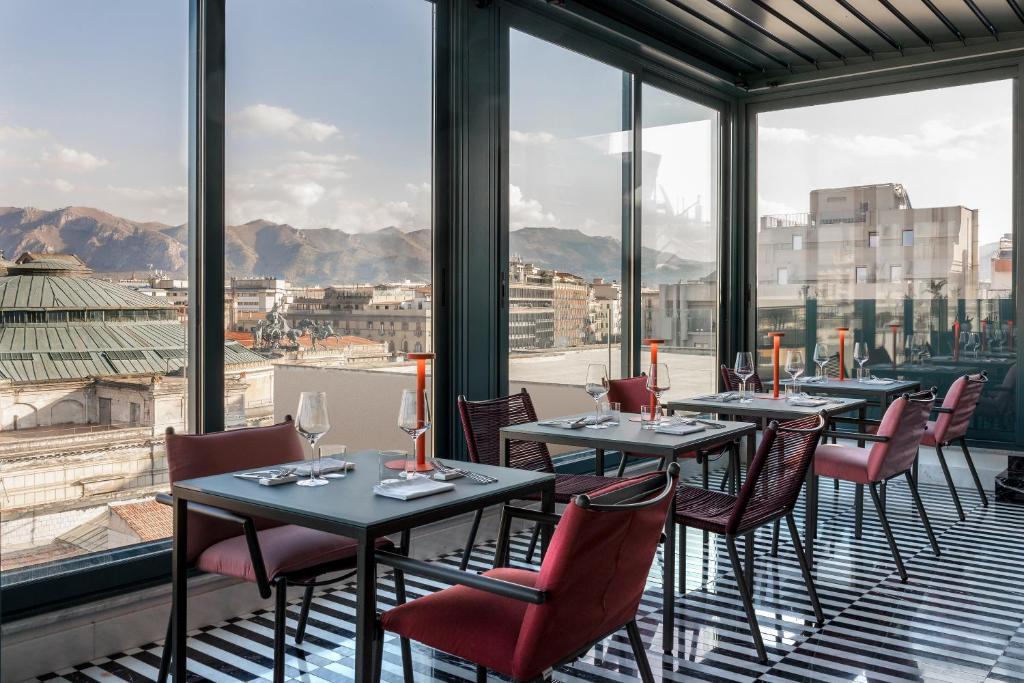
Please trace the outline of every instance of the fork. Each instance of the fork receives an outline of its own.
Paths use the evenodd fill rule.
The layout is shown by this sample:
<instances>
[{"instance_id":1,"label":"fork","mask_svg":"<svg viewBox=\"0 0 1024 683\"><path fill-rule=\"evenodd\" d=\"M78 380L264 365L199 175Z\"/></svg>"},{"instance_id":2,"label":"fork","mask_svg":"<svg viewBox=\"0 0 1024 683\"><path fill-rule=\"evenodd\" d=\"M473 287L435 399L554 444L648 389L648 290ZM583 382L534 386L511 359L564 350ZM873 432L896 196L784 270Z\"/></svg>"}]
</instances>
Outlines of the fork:
<instances>
[{"instance_id":1,"label":"fork","mask_svg":"<svg viewBox=\"0 0 1024 683\"><path fill-rule=\"evenodd\" d=\"M453 467L440 462L434 458L433 463L438 470L443 474L450 473L460 474L474 482L481 484L486 484L498 482L496 478L490 476Z\"/></svg>"}]
</instances>

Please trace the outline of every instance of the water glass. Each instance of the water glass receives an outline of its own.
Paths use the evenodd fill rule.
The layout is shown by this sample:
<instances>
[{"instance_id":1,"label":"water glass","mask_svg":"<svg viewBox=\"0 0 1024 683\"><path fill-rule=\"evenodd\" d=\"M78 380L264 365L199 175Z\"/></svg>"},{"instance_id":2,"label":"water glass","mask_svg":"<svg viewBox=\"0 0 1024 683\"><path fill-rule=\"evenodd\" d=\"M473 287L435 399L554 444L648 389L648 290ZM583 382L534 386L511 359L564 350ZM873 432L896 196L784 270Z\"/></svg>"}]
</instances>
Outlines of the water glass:
<instances>
[{"instance_id":1,"label":"water glass","mask_svg":"<svg viewBox=\"0 0 1024 683\"><path fill-rule=\"evenodd\" d=\"M641 427L645 430L654 430L660 420L661 413L661 409L660 405L656 404L653 409L648 403L640 406Z\"/></svg>"},{"instance_id":2,"label":"water glass","mask_svg":"<svg viewBox=\"0 0 1024 683\"><path fill-rule=\"evenodd\" d=\"M380 485L389 485L399 482L396 471L387 467L387 463L397 459L405 458L408 463L408 455L407 451L382 451L379 453L378 472L378 478L377 483Z\"/></svg>"},{"instance_id":3,"label":"water glass","mask_svg":"<svg viewBox=\"0 0 1024 683\"><path fill-rule=\"evenodd\" d=\"M608 426L618 426L621 421L621 404L617 402L604 401L600 404L602 417L606 417L611 418L603 423Z\"/></svg>"}]
</instances>

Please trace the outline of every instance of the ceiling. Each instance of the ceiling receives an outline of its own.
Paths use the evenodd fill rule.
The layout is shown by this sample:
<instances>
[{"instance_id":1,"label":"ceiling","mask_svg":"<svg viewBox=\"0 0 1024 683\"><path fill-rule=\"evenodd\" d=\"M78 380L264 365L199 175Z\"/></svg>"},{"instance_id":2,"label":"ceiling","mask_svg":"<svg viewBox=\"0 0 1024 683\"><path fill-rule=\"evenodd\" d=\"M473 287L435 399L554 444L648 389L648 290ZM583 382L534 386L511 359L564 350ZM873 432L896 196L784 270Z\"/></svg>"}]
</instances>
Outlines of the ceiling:
<instances>
[{"instance_id":1,"label":"ceiling","mask_svg":"<svg viewBox=\"0 0 1024 683\"><path fill-rule=\"evenodd\" d=\"M922 56L950 56L970 50L1001 49L1024 41L1024 0L581 0L580 3L691 55L740 86L751 88L797 77L811 77L858 65L869 65Z\"/></svg>"}]
</instances>

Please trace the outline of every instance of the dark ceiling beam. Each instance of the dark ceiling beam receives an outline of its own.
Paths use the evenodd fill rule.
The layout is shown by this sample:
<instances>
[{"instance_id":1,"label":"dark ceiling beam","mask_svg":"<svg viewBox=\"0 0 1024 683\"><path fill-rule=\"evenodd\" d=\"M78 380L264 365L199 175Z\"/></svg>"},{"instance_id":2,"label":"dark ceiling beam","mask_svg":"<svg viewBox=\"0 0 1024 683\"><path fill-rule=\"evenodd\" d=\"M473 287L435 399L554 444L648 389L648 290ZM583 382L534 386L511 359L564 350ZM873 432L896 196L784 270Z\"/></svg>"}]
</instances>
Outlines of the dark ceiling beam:
<instances>
[{"instance_id":1,"label":"dark ceiling beam","mask_svg":"<svg viewBox=\"0 0 1024 683\"><path fill-rule=\"evenodd\" d=\"M974 14L979 21L997 41L999 39L998 32L995 26L973 0L964 0L964 2Z\"/></svg>"},{"instance_id":2,"label":"dark ceiling beam","mask_svg":"<svg viewBox=\"0 0 1024 683\"><path fill-rule=\"evenodd\" d=\"M817 61L811 56L796 48L770 31L766 28L720 0L706 0L714 6L727 13L751 28L802 59L808 63L816 65Z\"/></svg>"},{"instance_id":3,"label":"dark ceiling beam","mask_svg":"<svg viewBox=\"0 0 1024 683\"><path fill-rule=\"evenodd\" d=\"M920 0L947 28L962 44L966 45L966 40L964 36L960 31L946 16L942 11L937 8L931 0Z\"/></svg>"},{"instance_id":4,"label":"dark ceiling beam","mask_svg":"<svg viewBox=\"0 0 1024 683\"><path fill-rule=\"evenodd\" d=\"M792 0L797 4L828 27L840 35L867 55L873 56L872 50L820 12L804 0Z\"/></svg>"},{"instance_id":5,"label":"dark ceiling beam","mask_svg":"<svg viewBox=\"0 0 1024 683\"><path fill-rule=\"evenodd\" d=\"M731 50L682 24L674 18L643 3L632 0L632 6L651 16L660 22L666 22L686 35L710 48L714 51L726 56L735 62L745 65L755 72L765 72L766 68ZM734 69L730 69L721 64L720 68L742 77L742 74ZM686 50L677 43L680 49Z\"/></svg>"},{"instance_id":6,"label":"dark ceiling beam","mask_svg":"<svg viewBox=\"0 0 1024 683\"><path fill-rule=\"evenodd\" d=\"M810 40L837 59L846 62L846 57L830 45L811 33L791 19L774 8L765 0L752 0L750 1L808 39Z\"/></svg>"},{"instance_id":7,"label":"dark ceiling beam","mask_svg":"<svg viewBox=\"0 0 1024 683\"><path fill-rule=\"evenodd\" d=\"M750 49L755 51L784 68L788 70L792 68L790 64L761 48L740 35L732 31L718 22L677 0L666 0L669 4L687 13L720 32L741 43Z\"/></svg>"},{"instance_id":8,"label":"dark ceiling beam","mask_svg":"<svg viewBox=\"0 0 1024 683\"><path fill-rule=\"evenodd\" d=\"M1017 0L1007 0L1007 3L1020 21L1024 24L1024 8L1019 4Z\"/></svg>"},{"instance_id":9,"label":"dark ceiling beam","mask_svg":"<svg viewBox=\"0 0 1024 683\"><path fill-rule=\"evenodd\" d=\"M858 19L862 23L896 50L902 54L904 49L901 44L893 38L885 31L878 26L846 0L837 0L838 3Z\"/></svg>"},{"instance_id":10,"label":"dark ceiling beam","mask_svg":"<svg viewBox=\"0 0 1024 683\"><path fill-rule=\"evenodd\" d=\"M925 45L934 50L934 44L930 37L926 34L901 12L888 0L878 0L882 5L921 40Z\"/></svg>"}]
</instances>

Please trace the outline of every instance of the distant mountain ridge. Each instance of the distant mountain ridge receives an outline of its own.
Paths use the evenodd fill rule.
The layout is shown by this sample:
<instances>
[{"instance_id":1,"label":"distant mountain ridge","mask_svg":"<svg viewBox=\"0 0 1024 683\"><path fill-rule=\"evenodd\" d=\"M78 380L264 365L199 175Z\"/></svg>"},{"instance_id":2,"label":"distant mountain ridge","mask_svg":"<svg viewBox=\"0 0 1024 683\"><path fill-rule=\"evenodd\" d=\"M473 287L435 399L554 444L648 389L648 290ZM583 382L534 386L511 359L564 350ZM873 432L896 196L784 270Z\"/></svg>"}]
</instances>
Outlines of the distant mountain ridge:
<instances>
[{"instance_id":1,"label":"distant mountain ridge","mask_svg":"<svg viewBox=\"0 0 1024 683\"><path fill-rule=\"evenodd\" d=\"M328 228L302 229L261 219L226 228L226 268L229 276L273 275L300 285L375 282L430 279L431 233L427 228L405 232L392 226L367 233L350 233ZM184 277L188 263L187 226L131 221L97 209L73 206L50 211L33 208L0 207L0 247L11 260L25 251L75 253L96 272L145 274L155 270ZM577 274L585 278L602 277L616 280L621 268L620 241L613 238L589 236L573 229L527 227L510 232L509 251L538 266ZM644 284L652 285L702 277L714 270L715 264L681 258L676 254L644 248L643 263L657 263L657 276Z\"/></svg>"}]
</instances>

